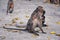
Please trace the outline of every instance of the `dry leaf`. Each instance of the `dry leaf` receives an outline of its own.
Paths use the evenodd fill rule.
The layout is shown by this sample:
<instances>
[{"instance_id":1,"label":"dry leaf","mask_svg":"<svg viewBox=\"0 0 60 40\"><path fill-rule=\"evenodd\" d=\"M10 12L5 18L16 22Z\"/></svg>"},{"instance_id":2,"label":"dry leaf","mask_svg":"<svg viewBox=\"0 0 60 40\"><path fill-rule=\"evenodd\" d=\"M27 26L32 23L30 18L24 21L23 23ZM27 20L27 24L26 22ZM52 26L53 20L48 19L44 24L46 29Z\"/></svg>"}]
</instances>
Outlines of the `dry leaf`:
<instances>
[{"instance_id":1,"label":"dry leaf","mask_svg":"<svg viewBox=\"0 0 60 40\"><path fill-rule=\"evenodd\" d=\"M60 34L56 34L56 36L60 36Z\"/></svg>"},{"instance_id":2,"label":"dry leaf","mask_svg":"<svg viewBox=\"0 0 60 40\"><path fill-rule=\"evenodd\" d=\"M16 16L15 20L19 20L18 16L17 18Z\"/></svg>"},{"instance_id":3,"label":"dry leaf","mask_svg":"<svg viewBox=\"0 0 60 40\"><path fill-rule=\"evenodd\" d=\"M60 22L56 22L56 24L60 24Z\"/></svg>"},{"instance_id":4,"label":"dry leaf","mask_svg":"<svg viewBox=\"0 0 60 40\"><path fill-rule=\"evenodd\" d=\"M29 18L29 16L26 16L26 18Z\"/></svg>"},{"instance_id":5,"label":"dry leaf","mask_svg":"<svg viewBox=\"0 0 60 40\"><path fill-rule=\"evenodd\" d=\"M53 31L51 32L49 33L51 34L55 34L57 33Z\"/></svg>"},{"instance_id":6,"label":"dry leaf","mask_svg":"<svg viewBox=\"0 0 60 40\"><path fill-rule=\"evenodd\" d=\"M15 21L13 18L12 23L16 23L16 19Z\"/></svg>"}]
</instances>

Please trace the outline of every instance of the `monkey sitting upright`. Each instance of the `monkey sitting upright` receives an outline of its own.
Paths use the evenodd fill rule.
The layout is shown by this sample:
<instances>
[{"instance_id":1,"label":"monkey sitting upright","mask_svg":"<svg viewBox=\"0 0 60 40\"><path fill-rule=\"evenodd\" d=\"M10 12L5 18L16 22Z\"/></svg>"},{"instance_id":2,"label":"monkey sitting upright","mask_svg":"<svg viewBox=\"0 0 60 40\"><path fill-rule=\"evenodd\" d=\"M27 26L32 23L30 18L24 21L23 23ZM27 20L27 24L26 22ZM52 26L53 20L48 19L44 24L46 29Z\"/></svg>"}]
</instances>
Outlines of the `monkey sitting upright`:
<instances>
[{"instance_id":1,"label":"monkey sitting upright","mask_svg":"<svg viewBox=\"0 0 60 40\"><path fill-rule=\"evenodd\" d=\"M13 0L9 0L8 3L7 10L7 14L10 13L12 13L14 8Z\"/></svg>"},{"instance_id":2,"label":"monkey sitting upright","mask_svg":"<svg viewBox=\"0 0 60 40\"><path fill-rule=\"evenodd\" d=\"M34 34L39 36L39 35L35 30L34 31L35 27L37 27L37 24L40 29L41 29L42 33L46 34L47 33L43 31L42 26L43 16L42 18L43 14L44 11L42 6L38 6L36 9L35 11L34 9L34 11L31 15L30 19L28 20L26 29L23 29L25 31L27 31ZM3 27L6 29L9 29L7 28ZM22 29L18 29L21 30L23 30Z\"/></svg>"},{"instance_id":3,"label":"monkey sitting upright","mask_svg":"<svg viewBox=\"0 0 60 40\"><path fill-rule=\"evenodd\" d=\"M42 33L45 33L42 28L42 19L43 17L42 16L44 11L41 6L38 6L36 10L32 13L30 18L27 23L27 27L26 30L29 30L27 31L35 34L38 35L40 34L37 34L35 30L34 29L36 26L37 24L40 29L41 29Z\"/></svg>"}]
</instances>

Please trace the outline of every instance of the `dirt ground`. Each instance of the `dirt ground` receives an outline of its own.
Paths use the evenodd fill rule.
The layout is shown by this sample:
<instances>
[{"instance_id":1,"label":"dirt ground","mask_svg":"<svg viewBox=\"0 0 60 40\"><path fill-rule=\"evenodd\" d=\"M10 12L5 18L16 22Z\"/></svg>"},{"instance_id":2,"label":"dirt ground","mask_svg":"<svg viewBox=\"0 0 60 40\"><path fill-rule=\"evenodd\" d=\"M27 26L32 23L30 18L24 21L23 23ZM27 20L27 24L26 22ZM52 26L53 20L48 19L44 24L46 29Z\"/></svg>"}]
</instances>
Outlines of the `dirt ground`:
<instances>
[{"instance_id":1,"label":"dirt ground","mask_svg":"<svg viewBox=\"0 0 60 40\"><path fill-rule=\"evenodd\" d=\"M0 40L60 40L60 6L57 7L57 6L54 5L55 4L45 3L43 2L43 0L32 0L32 1L28 1L28 0L13 0L14 1L14 10L12 14L9 13L8 15L6 15L6 10L7 10L7 2L8 2L8 0L0 0ZM43 6L44 9L45 9L46 13L45 16L46 16L46 19L45 19L46 21L45 24L49 25L47 27L42 27L43 29L47 34L42 34L41 31L39 31L39 36L36 36L36 35L29 33L25 31L21 31L21 30L11 30L11 29L4 29L3 26L7 27L7 28L16 28L19 29L20 28L19 25L26 25L26 24L29 18L30 18L31 13L36 9L37 6ZM59 35L57 35L58 33ZM39 30L39 29L36 29ZM18 26L17 25L18 25ZM17 27L16 27L17 26Z\"/></svg>"}]
</instances>

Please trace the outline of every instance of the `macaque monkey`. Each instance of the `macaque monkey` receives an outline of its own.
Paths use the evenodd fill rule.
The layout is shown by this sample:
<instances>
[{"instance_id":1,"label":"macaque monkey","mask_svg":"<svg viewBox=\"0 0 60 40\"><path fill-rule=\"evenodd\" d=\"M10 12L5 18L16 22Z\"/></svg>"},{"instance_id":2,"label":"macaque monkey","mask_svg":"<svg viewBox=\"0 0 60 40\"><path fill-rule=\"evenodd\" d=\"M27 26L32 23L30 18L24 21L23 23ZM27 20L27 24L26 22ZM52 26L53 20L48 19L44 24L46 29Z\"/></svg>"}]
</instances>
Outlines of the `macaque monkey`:
<instances>
[{"instance_id":1,"label":"macaque monkey","mask_svg":"<svg viewBox=\"0 0 60 40\"><path fill-rule=\"evenodd\" d=\"M27 23L27 28L25 28L29 31L27 32L33 33L37 35L40 35L38 34L37 34L35 30L34 30L37 24L40 29L41 29L42 33L45 33L42 28L42 20L43 22L42 18L44 18L42 16L44 11L42 6L38 6L37 8L32 14L30 18Z\"/></svg>"},{"instance_id":2,"label":"macaque monkey","mask_svg":"<svg viewBox=\"0 0 60 40\"><path fill-rule=\"evenodd\" d=\"M50 0L51 3L58 4L59 6L59 2L60 0Z\"/></svg>"},{"instance_id":3,"label":"macaque monkey","mask_svg":"<svg viewBox=\"0 0 60 40\"><path fill-rule=\"evenodd\" d=\"M10 13L12 13L14 8L13 0L9 0L8 2L7 9L7 14Z\"/></svg>"},{"instance_id":4,"label":"macaque monkey","mask_svg":"<svg viewBox=\"0 0 60 40\"><path fill-rule=\"evenodd\" d=\"M42 6L38 6L31 15L31 16L27 23L27 26L24 31L27 31L34 34L39 36L39 35L35 30L35 26L36 28L38 24L38 26L42 32L42 33L46 34L47 33L43 31L42 26L43 23L42 23L44 20L45 15L44 17L45 12L46 11L44 11ZM23 29L18 29L21 30ZM8 29L7 27L6 29ZM5 27L4 26L4 28L5 28Z\"/></svg>"}]
</instances>

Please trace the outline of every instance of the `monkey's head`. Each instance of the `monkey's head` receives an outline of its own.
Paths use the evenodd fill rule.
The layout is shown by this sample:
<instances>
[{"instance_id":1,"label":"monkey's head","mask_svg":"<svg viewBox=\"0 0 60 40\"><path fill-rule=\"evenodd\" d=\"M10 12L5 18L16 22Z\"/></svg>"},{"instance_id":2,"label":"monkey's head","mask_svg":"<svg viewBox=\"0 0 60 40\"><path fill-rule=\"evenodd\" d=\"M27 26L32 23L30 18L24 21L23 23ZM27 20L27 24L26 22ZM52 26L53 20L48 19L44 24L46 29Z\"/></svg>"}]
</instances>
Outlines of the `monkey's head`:
<instances>
[{"instance_id":1,"label":"monkey's head","mask_svg":"<svg viewBox=\"0 0 60 40\"><path fill-rule=\"evenodd\" d=\"M38 6L37 9L38 11L43 13L44 11L43 7L42 6Z\"/></svg>"},{"instance_id":2,"label":"monkey's head","mask_svg":"<svg viewBox=\"0 0 60 40\"><path fill-rule=\"evenodd\" d=\"M36 10L36 12L40 12L43 13L44 16L45 12L45 11L42 6L38 6Z\"/></svg>"}]
</instances>

